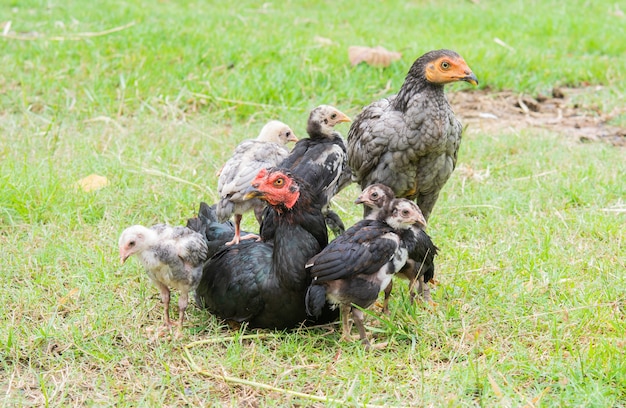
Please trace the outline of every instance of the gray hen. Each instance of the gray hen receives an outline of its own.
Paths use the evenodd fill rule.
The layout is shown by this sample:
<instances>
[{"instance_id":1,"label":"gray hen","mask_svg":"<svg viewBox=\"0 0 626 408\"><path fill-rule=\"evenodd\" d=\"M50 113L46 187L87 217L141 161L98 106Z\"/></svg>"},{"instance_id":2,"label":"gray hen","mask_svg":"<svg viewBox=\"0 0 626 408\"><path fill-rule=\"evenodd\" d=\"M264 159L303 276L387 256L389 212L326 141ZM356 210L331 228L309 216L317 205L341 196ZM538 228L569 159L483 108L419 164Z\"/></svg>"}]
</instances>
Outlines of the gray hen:
<instances>
[{"instance_id":1,"label":"gray hen","mask_svg":"<svg viewBox=\"0 0 626 408\"><path fill-rule=\"evenodd\" d=\"M352 170L354 179L363 189L371 184L380 183L391 187L396 196L415 200L427 220L432 210L440 191L452 173L456 163L458 151L461 142L462 126L455 116L444 94L444 84L463 80L477 86L477 79L461 56L452 50L438 50L428 52L416 60L410 69L398 94L375 102L364 108L354 121L349 131L347 141L348 163ZM370 212L366 207L365 214Z\"/></svg>"}]
</instances>

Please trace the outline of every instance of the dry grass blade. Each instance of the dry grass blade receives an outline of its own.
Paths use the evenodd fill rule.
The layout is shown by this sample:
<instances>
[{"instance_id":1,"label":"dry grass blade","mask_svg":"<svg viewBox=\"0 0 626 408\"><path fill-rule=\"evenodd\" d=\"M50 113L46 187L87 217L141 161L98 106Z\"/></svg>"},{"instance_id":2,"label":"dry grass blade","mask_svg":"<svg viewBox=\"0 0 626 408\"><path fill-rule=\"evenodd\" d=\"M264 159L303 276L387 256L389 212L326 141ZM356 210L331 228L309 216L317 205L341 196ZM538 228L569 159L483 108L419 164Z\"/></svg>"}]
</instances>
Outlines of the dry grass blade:
<instances>
[{"instance_id":1,"label":"dry grass blade","mask_svg":"<svg viewBox=\"0 0 626 408\"><path fill-rule=\"evenodd\" d=\"M87 38L98 37L103 36L124 30L135 25L136 21L132 21L124 25L112 28L107 30L96 32L84 32L72 34L68 36L54 36L48 37L39 35L36 33L32 33L32 35L20 35L10 34L5 26L2 37L10 39L25 41L39 40L62 41L78 41ZM10 29L10 24L7 25Z\"/></svg>"},{"instance_id":2,"label":"dry grass blade","mask_svg":"<svg viewBox=\"0 0 626 408\"><path fill-rule=\"evenodd\" d=\"M208 344L228 341L268 337L278 337L268 333L259 333L261 334L213 338L193 342L184 346L185 357L192 370L201 375L215 379L220 379L229 383L245 385L259 389L261 389L302 398L313 401L343 405L346 405L345 401L339 400L325 396L314 395L277 387L267 384L226 375L227 374L216 374L201 368L195 361L190 352L191 349L202 344ZM380 406L368 404L363 404L364 407L380 408Z\"/></svg>"},{"instance_id":3,"label":"dry grass blade","mask_svg":"<svg viewBox=\"0 0 626 408\"><path fill-rule=\"evenodd\" d=\"M200 185L166 173L159 170L146 168L141 168L141 171L146 174L157 176L165 177L175 181L189 185L197 188L202 191L206 191L209 189Z\"/></svg>"}]
</instances>

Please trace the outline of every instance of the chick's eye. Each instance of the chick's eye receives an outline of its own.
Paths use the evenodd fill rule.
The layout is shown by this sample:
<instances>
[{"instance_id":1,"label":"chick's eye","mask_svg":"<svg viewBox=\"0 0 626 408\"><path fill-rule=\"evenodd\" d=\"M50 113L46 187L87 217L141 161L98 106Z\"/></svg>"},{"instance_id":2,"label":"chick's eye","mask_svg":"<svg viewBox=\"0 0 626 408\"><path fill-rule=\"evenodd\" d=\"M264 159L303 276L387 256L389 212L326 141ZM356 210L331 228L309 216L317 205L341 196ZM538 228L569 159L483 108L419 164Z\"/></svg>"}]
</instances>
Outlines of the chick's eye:
<instances>
[{"instance_id":1,"label":"chick's eye","mask_svg":"<svg viewBox=\"0 0 626 408\"><path fill-rule=\"evenodd\" d=\"M401 212L403 217L408 217L409 215L409 210L404 210Z\"/></svg>"},{"instance_id":2,"label":"chick's eye","mask_svg":"<svg viewBox=\"0 0 626 408\"><path fill-rule=\"evenodd\" d=\"M450 67L450 63L446 61L443 61L441 64L441 68L445 70L449 69Z\"/></svg>"},{"instance_id":3,"label":"chick's eye","mask_svg":"<svg viewBox=\"0 0 626 408\"><path fill-rule=\"evenodd\" d=\"M130 241L128 244L129 247L131 247L135 246L135 241Z\"/></svg>"},{"instance_id":4,"label":"chick's eye","mask_svg":"<svg viewBox=\"0 0 626 408\"><path fill-rule=\"evenodd\" d=\"M371 196L373 197L371 198L378 198L378 194L377 192L373 192Z\"/></svg>"},{"instance_id":5,"label":"chick's eye","mask_svg":"<svg viewBox=\"0 0 626 408\"><path fill-rule=\"evenodd\" d=\"M286 136L289 137L291 133L292 132L286 132Z\"/></svg>"},{"instance_id":6,"label":"chick's eye","mask_svg":"<svg viewBox=\"0 0 626 408\"><path fill-rule=\"evenodd\" d=\"M331 115L331 119L335 119L337 116L338 115L334 113Z\"/></svg>"}]
</instances>

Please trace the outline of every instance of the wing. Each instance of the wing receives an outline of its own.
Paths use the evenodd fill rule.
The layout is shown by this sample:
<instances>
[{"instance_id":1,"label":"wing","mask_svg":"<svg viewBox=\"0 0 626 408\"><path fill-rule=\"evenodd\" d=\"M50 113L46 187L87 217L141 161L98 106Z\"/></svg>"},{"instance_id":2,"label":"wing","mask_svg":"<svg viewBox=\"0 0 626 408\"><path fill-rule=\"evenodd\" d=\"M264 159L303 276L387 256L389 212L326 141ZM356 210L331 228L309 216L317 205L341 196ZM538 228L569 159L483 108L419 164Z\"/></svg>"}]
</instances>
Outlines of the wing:
<instances>
[{"instance_id":1,"label":"wing","mask_svg":"<svg viewBox=\"0 0 626 408\"><path fill-rule=\"evenodd\" d=\"M425 283L434 278L435 268L434 257L436 256L439 250L434 244L426 232L418 228L412 228L406 231L413 231L414 235L412 243L409 248L409 257L416 262L416 267L419 271L418 276L423 274Z\"/></svg>"},{"instance_id":2,"label":"wing","mask_svg":"<svg viewBox=\"0 0 626 408\"><path fill-rule=\"evenodd\" d=\"M356 224L328 245L322 252L311 259L306 266L310 269L311 277L319 282L348 278L357 274L372 274L377 272L393 257L398 246L398 239L390 239L386 236L394 232L391 228L377 221L363 220Z\"/></svg>"},{"instance_id":3,"label":"wing","mask_svg":"<svg viewBox=\"0 0 626 408\"><path fill-rule=\"evenodd\" d=\"M269 266L271 262L273 248L271 244L253 242L255 243L243 243L236 246L227 247L217 253L204 265L202 278L196 292L196 296L198 304L220 317L241 322L252 319L264 310L264 301L262 295L262 287L268 283L264 281L269 278Z\"/></svg>"},{"instance_id":4,"label":"wing","mask_svg":"<svg viewBox=\"0 0 626 408\"><path fill-rule=\"evenodd\" d=\"M172 239L176 254L180 258L187 268L194 268L203 264L207 260L208 249L207 242L201 234L185 227L175 227L172 235Z\"/></svg>"},{"instance_id":5,"label":"wing","mask_svg":"<svg viewBox=\"0 0 626 408\"><path fill-rule=\"evenodd\" d=\"M244 200L241 192L247 188L261 169L275 166L287 157L288 153L286 148L275 143L257 141L255 140L250 140L242 143L237 147L232 157L225 164L218 180L218 193L222 199L226 197L235 202Z\"/></svg>"},{"instance_id":6,"label":"wing","mask_svg":"<svg viewBox=\"0 0 626 408\"><path fill-rule=\"evenodd\" d=\"M368 174L377 166L381 156L386 150L388 139L392 132L386 130L384 125L387 121L392 122L385 117L389 116L393 116L393 111L390 112L390 99L386 98L375 102L365 107L352 123L349 130L347 140L348 164L352 170L355 181L360 182L364 175Z\"/></svg>"},{"instance_id":7,"label":"wing","mask_svg":"<svg viewBox=\"0 0 626 408\"><path fill-rule=\"evenodd\" d=\"M321 206L326 205L337 192L339 188L339 183L347 165L347 157L346 148L342 138L337 133L333 139L304 139L298 142L288 157L279 166L289 168L295 174L308 183L312 194L320 204Z\"/></svg>"}]
</instances>

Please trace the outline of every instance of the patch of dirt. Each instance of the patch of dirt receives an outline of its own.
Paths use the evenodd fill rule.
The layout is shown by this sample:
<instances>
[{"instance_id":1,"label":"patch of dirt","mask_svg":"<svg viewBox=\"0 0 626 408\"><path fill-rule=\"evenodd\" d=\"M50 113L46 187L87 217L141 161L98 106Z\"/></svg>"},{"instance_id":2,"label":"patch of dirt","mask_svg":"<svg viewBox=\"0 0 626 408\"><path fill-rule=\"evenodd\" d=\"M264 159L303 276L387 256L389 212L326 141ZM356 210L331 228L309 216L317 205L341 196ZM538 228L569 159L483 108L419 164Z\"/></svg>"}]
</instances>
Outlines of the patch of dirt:
<instances>
[{"instance_id":1,"label":"patch of dirt","mask_svg":"<svg viewBox=\"0 0 626 408\"><path fill-rule=\"evenodd\" d=\"M542 129L576 138L582 142L599 141L607 142L616 146L626 146L626 128L607 124L614 118L626 112L626 108L620 107L608 113L599 112L590 107L582 106L571 99L597 90L596 89L584 88L554 88L551 95L533 97L508 91L499 92L479 91L449 93L448 97L455 112L462 120L463 125L469 125L468 130L491 133L500 132L506 129L515 131L532 128Z\"/></svg>"}]
</instances>

